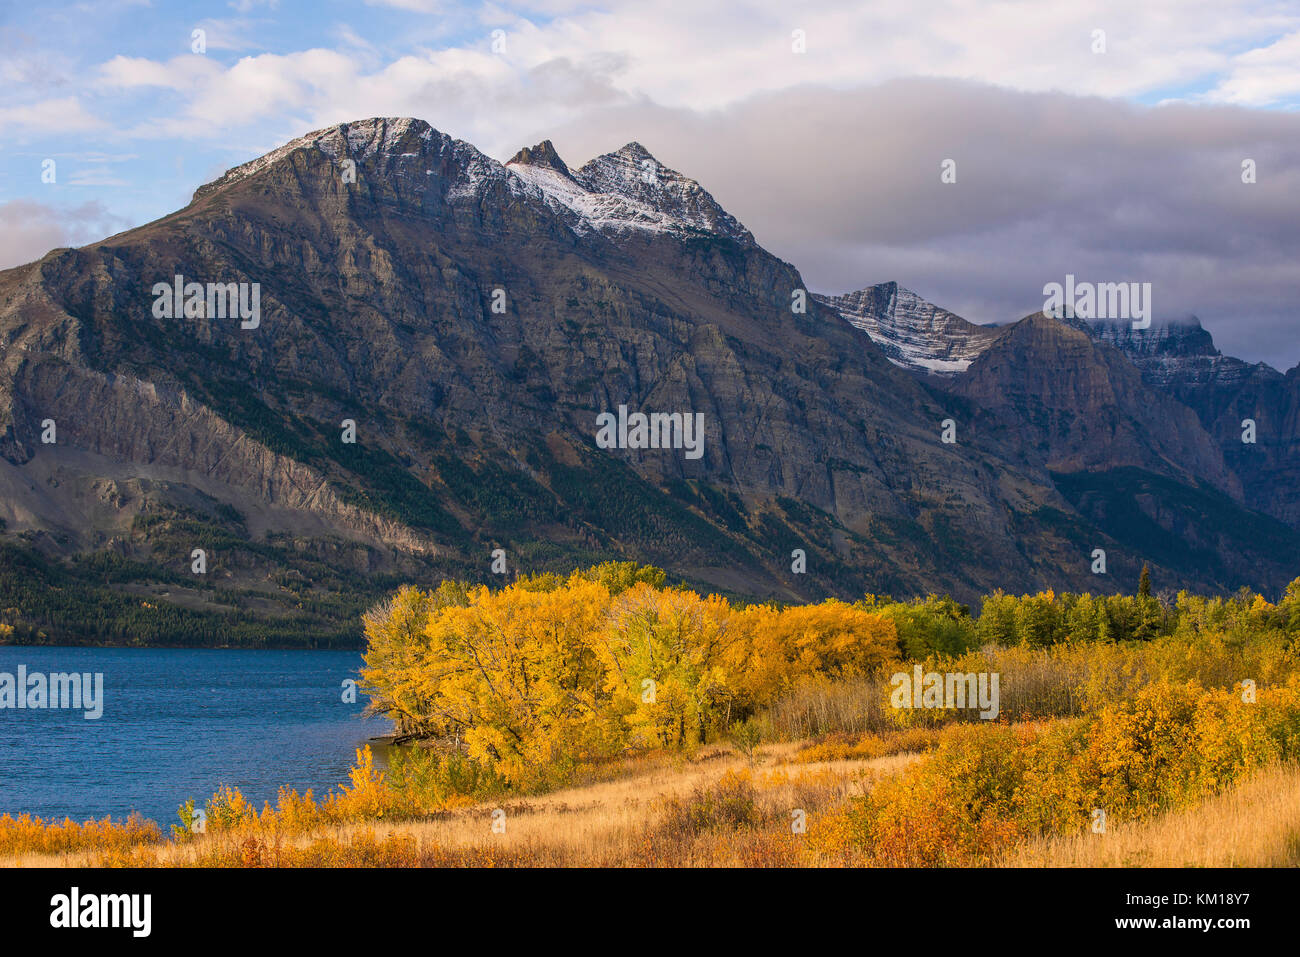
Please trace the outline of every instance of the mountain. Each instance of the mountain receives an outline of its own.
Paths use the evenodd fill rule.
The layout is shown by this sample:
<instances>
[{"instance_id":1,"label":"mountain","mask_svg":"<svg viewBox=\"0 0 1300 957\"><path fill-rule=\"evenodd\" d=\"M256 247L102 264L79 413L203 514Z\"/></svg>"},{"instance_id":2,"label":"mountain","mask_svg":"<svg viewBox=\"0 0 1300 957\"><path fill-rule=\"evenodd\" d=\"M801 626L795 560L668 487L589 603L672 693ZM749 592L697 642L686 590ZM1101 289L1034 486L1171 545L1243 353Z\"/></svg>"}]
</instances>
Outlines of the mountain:
<instances>
[{"instance_id":1,"label":"mountain","mask_svg":"<svg viewBox=\"0 0 1300 957\"><path fill-rule=\"evenodd\" d=\"M910 371L948 376L961 372L1002 333L1002 328L976 325L953 313L932 304L895 282L886 282L838 296L817 296L819 300L842 315L849 323L866 333L892 362Z\"/></svg>"},{"instance_id":2,"label":"mountain","mask_svg":"<svg viewBox=\"0 0 1300 957\"><path fill-rule=\"evenodd\" d=\"M1146 387L1137 368L1117 349L1039 312L1009 327L951 383L952 391L1001 416L1022 435L1031 435L1047 457L1047 468L1057 472L1080 472L1106 468L1135 467L1191 484L1201 480L1235 497L1241 497L1240 485L1223 460L1221 452L1190 409L1171 398Z\"/></svg>"},{"instance_id":3,"label":"mountain","mask_svg":"<svg viewBox=\"0 0 1300 957\"><path fill-rule=\"evenodd\" d=\"M1016 429L992 394L1009 373L991 365L962 389L943 389L902 369L833 306L812 296L804 313L791 311L792 291L807 288L796 268L771 255L695 181L663 165L635 142L574 169L545 141L502 164L417 119L375 118L312 132L199 188L186 208L125 234L0 273L0 519L0 609L18 639L222 644L341 644L358 640L360 612L399 583L453 577L492 582L501 556L511 576L619 558L652 561L692 584L744 597L789 599L941 591L969 601L994 588L1131 589L1143 560L1152 560L1158 586L1280 588L1294 573L1297 543L1290 530L1243 511L1216 449L1182 433L1153 437L1150 418L1129 395L1112 407L1124 456L1102 459L1090 430L1064 427L1064 407L1094 393L1062 391L1042 433ZM1118 461L1190 508L1228 509L1227 530L1211 541L1180 523L1160 532L1190 545L1181 550L1099 506L1069 468L1100 469ZM665 443L608 442L604 416L623 423L638 413L663 415ZM1109 548L1111 575L1091 575L1089 552ZM1022 360L1051 362L1049 343L1028 342ZM232 316L222 290L260 309ZM682 428L699 420L702 444L690 445ZM958 422L958 442L942 441L945 419ZM1142 389L1108 366L1109 382ZM806 552L806 574L791 569L798 549ZM1094 375L1083 359L1069 374Z\"/></svg>"},{"instance_id":4,"label":"mountain","mask_svg":"<svg viewBox=\"0 0 1300 957\"><path fill-rule=\"evenodd\" d=\"M1195 316L1176 319L1155 319L1147 329L1135 330L1127 320L1072 320L1075 324L1099 341L1108 343L1123 352L1141 371L1146 381L1169 390L1178 390L1188 384L1213 385L1231 388L1257 376L1264 380L1281 378L1280 373L1263 363L1253 365L1233 357L1225 356L1215 347L1212 337Z\"/></svg>"},{"instance_id":5,"label":"mountain","mask_svg":"<svg viewBox=\"0 0 1300 957\"><path fill-rule=\"evenodd\" d=\"M1081 419L1080 430L1065 429L1052 444L1052 457L1075 468L1143 460L1160 474L1201 476L1248 507L1300 529L1300 367L1284 375L1265 363L1250 363L1221 353L1196 317L1155 319L1148 329L1135 330L1127 320L1085 320L1068 317L1055 321L1119 352L1155 395L1125 409L1112 404L1109 420ZM895 363L918 374L938 374L953 383L953 392L978 395L984 405L1004 407L1004 417L1045 415L1054 403L1058 417L1075 418L1092 403L1086 394L1051 397L1055 389L1089 391L1089 383L1074 375L1057 382L1062 363L1079 362L1079 355L1066 347L1056 354L1054 341L1033 355L1001 356L997 364L1006 377L1000 384L987 363L978 373L979 383L962 378L974 361L1010 335L1015 326L976 326L891 282L839 296L821 298L869 335ZM1188 430L1185 410L1168 406L1167 398L1193 412L1218 449L1222 463L1207 455L1203 438ZM1111 360L1106 370L1088 360L1082 363L1110 388L1115 375L1125 376ZM1109 433L1127 423L1136 427L1146 418L1143 437ZM1143 415L1143 409L1165 409L1167 429ZM1255 443L1242 442L1246 419L1255 422ZM1041 389L1041 401L1027 397L1026 381ZM1007 394L1020 393L1029 405L1008 405ZM1131 380L1117 394L1140 395ZM1105 448L1107 434L1115 445Z\"/></svg>"},{"instance_id":6,"label":"mountain","mask_svg":"<svg viewBox=\"0 0 1300 957\"><path fill-rule=\"evenodd\" d=\"M1246 503L1295 527L1300 527L1300 366L1284 374L1264 363L1250 363L1222 354L1196 317L1152 323L1149 329L1133 330L1130 323L1102 322L1090 323L1090 334L1117 347L1133 362L1146 382L1192 409L1219 445L1230 468L1240 477ZM1255 442L1243 442L1246 419L1255 423Z\"/></svg>"},{"instance_id":7,"label":"mountain","mask_svg":"<svg viewBox=\"0 0 1300 957\"><path fill-rule=\"evenodd\" d=\"M1077 512L1102 529L1124 528L1123 538L1153 560L1226 580L1249 577L1261 552L1284 578L1295 568L1294 531L1255 510L1242 478L1194 411L1166 392L1149 384L1127 355L1091 330L1078 328L1038 313L1011 326L949 384L955 394L967 397L993 418L985 427L1025 441L1027 457L1042 453L1055 485ZM1252 559L1244 559L1235 549L1249 535L1255 539Z\"/></svg>"}]
</instances>

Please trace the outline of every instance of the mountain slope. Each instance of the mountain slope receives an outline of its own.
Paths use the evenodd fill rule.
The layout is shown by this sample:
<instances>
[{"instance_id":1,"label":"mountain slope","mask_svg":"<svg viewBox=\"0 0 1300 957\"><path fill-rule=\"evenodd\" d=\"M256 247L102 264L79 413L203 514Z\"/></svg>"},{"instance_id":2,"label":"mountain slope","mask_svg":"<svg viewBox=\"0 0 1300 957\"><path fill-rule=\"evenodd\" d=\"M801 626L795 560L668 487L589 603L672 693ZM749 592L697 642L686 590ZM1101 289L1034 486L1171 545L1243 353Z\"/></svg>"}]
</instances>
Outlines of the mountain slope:
<instances>
[{"instance_id":1,"label":"mountain slope","mask_svg":"<svg viewBox=\"0 0 1300 957\"><path fill-rule=\"evenodd\" d=\"M510 574L618 558L657 562L689 581L745 596L788 598L947 591L967 600L995 587L1099 587L1087 566L1088 543L1118 540L1059 492L1048 470L1059 462L1027 448L1014 430L970 427L956 446L940 442L942 420L993 421L971 398L938 391L897 366L835 310L813 299L806 314L791 313L791 290L806 288L796 269L769 254L698 185L632 144L573 170L544 142L503 165L416 119L371 119L311 133L200 188L186 209L108 240L0 274L0 511L10 545L73 576L79 587L137 597L144 606L335 634L363 602L399 582L451 576L493 581L492 550L504 548ZM703 448L600 448L598 416L621 410L703 416ZM158 316L155 288L183 282L259 284L260 320L250 327L207 307ZM1167 574L1169 583L1228 588L1244 582L1188 567ZM1276 560L1261 553L1255 585L1282 581ZM1134 548L1115 568L1134 577L1143 556ZM192 549L205 548L208 571L192 573ZM146 640L172 641L178 626L147 631ZM807 574L791 572L793 550L807 552ZM47 419L57 424L57 442L41 441ZM32 626L58 631L47 610Z\"/></svg>"},{"instance_id":2,"label":"mountain slope","mask_svg":"<svg viewBox=\"0 0 1300 957\"><path fill-rule=\"evenodd\" d=\"M1100 468L1136 467L1192 484L1202 480L1240 499L1240 484L1227 467L1220 452L1192 412L1180 403L1146 388L1137 369L1118 350L1041 313L1017 322L971 363L969 369L951 383L954 392L1005 418L1009 427L1034 435L1047 456L1048 467L1055 472L1077 472Z\"/></svg>"},{"instance_id":3,"label":"mountain slope","mask_svg":"<svg viewBox=\"0 0 1300 957\"><path fill-rule=\"evenodd\" d=\"M1242 503L1297 528L1300 523L1300 368L1284 375L1264 363L1250 363L1221 353L1197 318L1154 320L1149 328L1136 331L1128 321L1066 319L1058 320L1119 351L1136 367L1144 384L1161 396L1171 398L1195 412L1205 430L1214 438L1227 466L1239 485ZM892 283L884 283L841 296L820 298L869 335L891 360L917 374L957 378L1007 333L1011 326L976 326ZM1255 443L1243 442L1246 419L1255 422ZM1204 451L1198 442L1188 449L1204 468ZM1220 476L1212 480L1227 489Z\"/></svg>"},{"instance_id":4,"label":"mountain slope","mask_svg":"<svg viewBox=\"0 0 1300 957\"><path fill-rule=\"evenodd\" d=\"M1222 354L1194 316L1180 321L1154 322L1148 330L1133 330L1130 323L1089 323L1089 334L1116 346L1137 366L1146 382L1194 410L1207 431L1216 439L1230 467L1240 478L1248 505L1300 528L1300 366L1284 375L1263 362L1253 364ZM1254 442L1243 442L1246 420L1254 422Z\"/></svg>"},{"instance_id":5,"label":"mountain slope","mask_svg":"<svg viewBox=\"0 0 1300 957\"><path fill-rule=\"evenodd\" d=\"M698 183L660 164L638 143L630 143L617 151L593 159L575 172L570 171L549 141L522 150L505 165L508 172L540 192L551 209L561 214L574 232L581 235L593 230L616 236L643 231L686 235L706 233L722 236L749 247L755 246L752 235L717 203Z\"/></svg>"},{"instance_id":6,"label":"mountain slope","mask_svg":"<svg viewBox=\"0 0 1300 957\"><path fill-rule=\"evenodd\" d=\"M1184 575L1201 575L1223 582L1266 576L1278 582L1293 574L1300 563L1295 531L1252 508L1238 476L1192 410L1144 381L1139 371L1121 351L1085 331L1038 313L1013 325L949 384L954 393L972 400L990 417L981 427L1025 442L1025 456L1044 455L1055 486L1079 515L1110 534L1122 548Z\"/></svg>"}]
</instances>

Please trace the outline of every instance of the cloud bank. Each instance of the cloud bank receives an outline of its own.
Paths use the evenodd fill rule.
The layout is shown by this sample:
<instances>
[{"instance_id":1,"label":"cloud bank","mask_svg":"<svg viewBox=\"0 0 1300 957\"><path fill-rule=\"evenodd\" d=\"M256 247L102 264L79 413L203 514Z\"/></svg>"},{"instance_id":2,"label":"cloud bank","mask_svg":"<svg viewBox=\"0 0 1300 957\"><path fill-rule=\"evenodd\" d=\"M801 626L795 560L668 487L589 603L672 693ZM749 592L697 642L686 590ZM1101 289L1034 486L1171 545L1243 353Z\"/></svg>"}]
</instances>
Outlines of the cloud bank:
<instances>
[{"instance_id":1,"label":"cloud bank","mask_svg":"<svg viewBox=\"0 0 1300 957\"><path fill-rule=\"evenodd\" d=\"M168 212L213 170L236 165L312 128L377 115L419 117L501 159L546 137L574 164L636 138L669 165L700 180L774 252L797 265L813 288L834 293L893 278L975 321L1010 321L1042 306L1042 286L1072 273L1082 279L1150 281L1157 315L1198 314L1224 350L1285 367L1300 361L1300 336L1294 335L1300 182L1300 11L1265 0L1090 0L1069 4L825 0L797 7L774 0L739 0L720 6L682 0L466 4L445 0L374 0L333 23L287 1L237 4L233 16L188 22L183 14L140 6L99 28L93 12L58 3L24 10L1 36L0 135L23 147L0 160L20 194L0 194L14 226L0 246L0 266L13 265L120 221L136 224ZM139 154L140 162L73 176L41 194L31 164L73 147ZM190 29L201 24L210 42L206 54L190 53ZM133 31L156 35L162 18L169 41L141 41ZM939 181L943 161L955 162L956 182ZM1246 160L1255 162L1257 183L1240 180ZM96 41L78 44L78 25Z\"/></svg>"}]
</instances>

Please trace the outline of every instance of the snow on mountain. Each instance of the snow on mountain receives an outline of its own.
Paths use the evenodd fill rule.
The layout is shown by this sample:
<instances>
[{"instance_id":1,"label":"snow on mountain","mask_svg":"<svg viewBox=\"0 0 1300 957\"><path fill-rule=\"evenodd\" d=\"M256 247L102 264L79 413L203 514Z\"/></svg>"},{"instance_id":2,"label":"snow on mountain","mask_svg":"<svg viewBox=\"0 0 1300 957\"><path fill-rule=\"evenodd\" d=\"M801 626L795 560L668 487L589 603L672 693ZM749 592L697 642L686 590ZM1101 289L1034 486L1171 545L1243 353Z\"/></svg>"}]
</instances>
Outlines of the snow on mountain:
<instances>
[{"instance_id":1,"label":"snow on mountain","mask_svg":"<svg viewBox=\"0 0 1300 957\"><path fill-rule=\"evenodd\" d=\"M330 158L343 175L345 161L354 163L353 173L359 177L363 168L369 165L372 174L406 181L422 191L428 176L449 174L448 195L452 198L477 194L487 182L507 178L502 165L470 144L439 132L422 119L399 118L375 118L336 125L307 133L256 159L232 168L215 181L198 187L193 198L197 200L252 177L298 151L314 150Z\"/></svg>"},{"instance_id":2,"label":"snow on mountain","mask_svg":"<svg viewBox=\"0 0 1300 957\"><path fill-rule=\"evenodd\" d=\"M1215 346L1211 335L1194 315L1185 318L1157 319L1146 329L1134 330L1129 320L1064 320L1087 332L1095 339L1118 348L1137 366L1148 383L1165 388L1204 385L1234 387L1252 379L1259 381L1281 380L1283 374L1264 363L1253 364L1237 358L1223 355Z\"/></svg>"},{"instance_id":3,"label":"snow on mountain","mask_svg":"<svg viewBox=\"0 0 1300 957\"><path fill-rule=\"evenodd\" d=\"M965 371L972 360L987 348L1005 329L996 327L979 326L933 304L894 282L886 282L839 296L815 296L818 300L838 311L848 322L866 333L894 364L913 371L949 377Z\"/></svg>"},{"instance_id":4,"label":"snow on mountain","mask_svg":"<svg viewBox=\"0 0 1300 957\"><path fill-rule=\"evenodd\" d=\"M424 121L410 118L375 118L326 128L303 135L256 159L236 167L195 191L197 200L259 174L299 150L315 150L329 157L342 171L344 162L352 161L356 175L378 175L405 182L418 193L426 190L425 177L445 178L446 198L456 200L476 197L498 182L513 192L547 203L580 236L594 231L611 237L639 233L687 235L706 233L727 237L749 247L757 246L750 232L716 202L699 183L661 164L636 141L594 159L576 171L570 170L548 141L522 150L504 166L467 143L441 133Z\"/></svg>"},{"instance_id":5,"label":"snow on mountain","mask_svg":"<svg viewBox=\"0 0 1300 957\"><path fill-rule=\"evenodd\" d=\"M592 160L576 171L571 171L558 156L549 140L521 151L506 164L506 170L524 184L537 190L551 206L566 209L576 217L575 230L619 234L636 231L655 233L686 234L705 232L725 236L748 246L756 245L750 232L719 205L699 183L659 163L646 149L635 142Z\"/></svg>"},{"instance_id":6,"label":"snow on mountain","mask_svg":"<svg viewBox=\"0 0 1300 957\"><path fill-rule=\"evenodd\" d=\"M848 322L867 333L893 363L915 372L950 377L960 374L1010 327L977 325L935 305L892 281L838 296L816 296L821 302L837 310ZM1281 373L1264 363L1252 364L1221 353L1196 317L1154 320L1148 329L1134 330L1129 320L1084 320L1068 316L1057 320L1086 332L1093 339L1119 349L1140 371L1145 382L1181 396L1188 387L1234 388L1249 382L1269 382L1282 379Z\"/></svg>"}]
</instances>

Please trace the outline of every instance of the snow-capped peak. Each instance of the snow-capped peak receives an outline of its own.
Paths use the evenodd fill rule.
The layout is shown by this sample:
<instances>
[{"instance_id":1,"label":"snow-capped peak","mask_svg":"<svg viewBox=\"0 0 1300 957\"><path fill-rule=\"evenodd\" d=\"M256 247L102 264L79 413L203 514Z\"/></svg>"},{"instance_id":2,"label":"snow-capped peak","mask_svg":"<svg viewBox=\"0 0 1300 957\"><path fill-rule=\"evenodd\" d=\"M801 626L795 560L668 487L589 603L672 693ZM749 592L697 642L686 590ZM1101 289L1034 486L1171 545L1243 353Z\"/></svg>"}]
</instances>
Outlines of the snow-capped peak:
<instances>
[{"instance_id":1,"label":"snow-capped peak","mask_svg":"<svg viewBox=\"0 0 1300 957\"><path fill-rule=\"evenodd\" d=\"M558 154L550 140L545 140L535 146L522 148L506 165L510 165L549 168L563 175L572 178L570 170Z\"/></svg>"},{"instance_id":2,"label":"snow-capped peak","mask_svg":"<svg viewBox=\"0 0 1300 957\"><path fill-rule=\"evenodd\" d=\"M442 189L450 202L479 197L498 185L548 204L579 235L594 232L615 237L632 234L719 235L753 247L753 236L695 181L659 163L641 144L632 141L617 151L597 157L575 172L568 167L549 140L521 150L504 165L464 142L443 134L424 121L407 117L376 118L338 124L305 134L264 155L227 171L222 177L196 190L196 201L266 171L302 150L326 155L340 170L348 160L355 164L356 175L389 180L419 198Z\"/></svg>"},{"instance_id":3,"label":"snow-capped peak","mask_svg":"<svg viewBox=\"0 0 1300 957\"><path fill-rule=\"evenodd\" d=\"M1251 378L1263 381L1282 378L1282 374L1265 363L1249 363L1235 357L1223 355L1196 316L1155 318L1147 329L1134 330L1129 320L1083 320L1070 317L1060 320L1086 330L1093 338L1118 348L1140 369L1146 381L1162 386L1178 383L1216 383L1220 385L1239 383Z\"/></svg>"},{"instance_id":4,"label":"snow-capped peak","mask_svg":"<svg viewBox=\"0 0 1300 957\"><path fill-rule=\"evenodd\" d=\"M578 218L574 225L577 232L597 231L608 234L635 232L686 234L706 232L727 237L747 245L755 244L752 235L733 217L727 213L699 183L659 163L640 143L632 142L614 152L597 157L574 172L560 158L548 140L521 151L505 165L507 170L525 184L538 190L550 205L564 209Z\"/></svg>"},{"instance_id":5,"label":"snow-capped peak","mask_svg":"<svg viewBox=\"0 0 1300 957\"><path fill-rule=\"evenodd\" d=\"M936 306L895 282L886 282L838 296L816 296L819 300L839 312L844 319L870 336L892 363L912 371L947 376L959 374L1005 330L994 327L976 325L949 311Z\"/></svg>"},{"instance_id":6,"label":"snow-capped peak","mask_svg":"<svg viewBox=\"0 0 1300 957\"><path fill-rule=\"evenodd\" d=\"M480 152L470 144L441 133L425 121L407 117L375 117L336 125L309 132L253 160L232 168L216 180L198 188L195 199L223 189L258 174L300 150L315 150L338 162L350 159L359 166L374 161L428 159L435 156L446 159L448 166L456 168L460 177L473 183L493 175L502 176L500 164Z\"/></svg>"}]
</instances>

